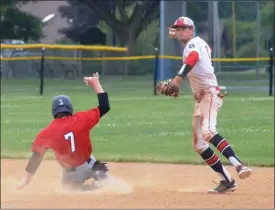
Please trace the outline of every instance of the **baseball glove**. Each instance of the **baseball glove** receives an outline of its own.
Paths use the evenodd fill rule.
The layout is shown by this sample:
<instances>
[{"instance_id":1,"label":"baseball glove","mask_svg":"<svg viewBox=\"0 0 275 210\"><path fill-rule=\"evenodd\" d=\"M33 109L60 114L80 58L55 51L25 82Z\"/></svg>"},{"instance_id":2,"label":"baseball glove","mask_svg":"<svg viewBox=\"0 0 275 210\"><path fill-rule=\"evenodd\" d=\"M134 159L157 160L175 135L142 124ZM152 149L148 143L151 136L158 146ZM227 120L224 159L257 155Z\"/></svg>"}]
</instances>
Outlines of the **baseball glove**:
<instances>
[{"instance_id":1,"label":"baseball glove","mask_svg":"<svg viewBox=\"0 0 275 210\"><path fill-rule=\"evenodd\" d=\"M163 81L162 81L157 84L156 88L157 92L161 93L162 95L178 97L179 95L179 87L174 84L173 84L171 79Z\"/></svg>"}]
</instances>

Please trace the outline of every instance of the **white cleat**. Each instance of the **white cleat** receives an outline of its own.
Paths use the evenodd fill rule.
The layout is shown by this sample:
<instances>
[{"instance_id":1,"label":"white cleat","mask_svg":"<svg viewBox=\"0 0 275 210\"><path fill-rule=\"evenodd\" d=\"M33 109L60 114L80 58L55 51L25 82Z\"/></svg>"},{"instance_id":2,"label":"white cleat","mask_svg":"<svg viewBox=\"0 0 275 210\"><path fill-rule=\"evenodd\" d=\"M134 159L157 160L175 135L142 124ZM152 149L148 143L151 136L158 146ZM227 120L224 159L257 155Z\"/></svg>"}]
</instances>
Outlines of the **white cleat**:
<instances>
[{"instance_id":1,"label":"white cleat","mask_svg":"<svg viewBox=\"0 0 275 210\"><path fill-rule=\"evenodd\" d=\"M252 173L252 170L249 168L245 166L241 165L242 166L237 166L236 168L238 175L239 173L239 178L242 179L248 178Z\"/></svg>"}]
</instances>

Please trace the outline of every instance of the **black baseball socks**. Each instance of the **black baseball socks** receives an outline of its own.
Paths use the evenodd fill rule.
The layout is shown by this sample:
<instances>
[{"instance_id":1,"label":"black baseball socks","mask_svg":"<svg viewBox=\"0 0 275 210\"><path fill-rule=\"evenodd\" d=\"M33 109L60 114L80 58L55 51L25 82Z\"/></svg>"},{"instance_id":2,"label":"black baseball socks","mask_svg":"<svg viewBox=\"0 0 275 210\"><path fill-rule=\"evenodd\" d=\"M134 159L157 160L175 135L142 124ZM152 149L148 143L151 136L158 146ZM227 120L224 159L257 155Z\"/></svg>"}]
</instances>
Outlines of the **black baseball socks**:
<instances>
[{"instance_id":1,"label":"black baseball socks","mask_svg":"<svg viewBox=\"0 0 275 210\"><path fill-rule=\"evenodd\" d=\"M218 150L221 154L222 154L230 161L232 165L236 167L242 165L242 163L238 157L235 154L233 150L227 140L218 134L216 134L210 141Z\"/></svg>"},{"instance_id":2,"label":"black baseball socks","mask_svg":"<svg viewBox=\"0 0 275 210\"><path fill-rule=\"evenodd\" d=\"M232 177L231 176L225 167L224 167L219 159L219 158L215 153L209 146L202 154L200 154L201 156L208 165L223 179L221 180L225 180L230 182L232 181Z\"/></svg>"}]
</instances>

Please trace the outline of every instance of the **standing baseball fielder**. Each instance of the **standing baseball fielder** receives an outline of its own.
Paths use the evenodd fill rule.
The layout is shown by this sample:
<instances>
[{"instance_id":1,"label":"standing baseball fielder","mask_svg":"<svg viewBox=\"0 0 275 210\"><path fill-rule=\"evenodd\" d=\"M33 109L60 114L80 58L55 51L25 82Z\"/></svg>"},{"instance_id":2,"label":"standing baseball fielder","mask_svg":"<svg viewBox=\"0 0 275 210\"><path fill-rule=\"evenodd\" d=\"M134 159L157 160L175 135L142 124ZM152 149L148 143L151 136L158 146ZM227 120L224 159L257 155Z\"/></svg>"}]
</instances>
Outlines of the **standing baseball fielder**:
<instances>
[{"instance_id":1,"label":"standing baseball fielder","mask_svg":"<svg viewBox=\"0 0 275 210\"><path fill-rule=\"evenodd\" d=\"M49 148L53 151L56 157L56 159L62 167L62 184L67 188L81 190L94 188L95 185L99 186L100 182L106 180L108 177L108 170L106 164L96 160L92 153L92 145L90 141L89 132L110 109L108 97L108 94L104 92L99 81L99 77L97 73L90 77L84 77L84 82L92 87L97 95L99 103L98 106L89 110L73 113L73 107L70 98L64 95L60 95L55 97L52 102L52 109L53 121L43 130L38 134L32 145L32 155L26 167L26 173L21 182L17 187L17 189L21 189L29 183L38 168L45 153ZM84 182L92 178L95 180L91 186L85 186Z\"/></svg>"},{"instance_id":2,"label":"standing baseball fielder","mask_svg":"<svg viewBox=\"0 0 275 210\"><path fill-rule=\"evenodd\" d=\"M184 45L183 56L183 65L176 76L174 78L167 81L161 82L156 86L157 90L163 94L177 97L178 95L180 84L184 77L188 77L191 87L195 102L192 125L193 133L193 145L194 149L203 159L221 178L220 184L214 189L209 190L209 192L216 193L221 193L236 190L237 186L235 181L221 162L213 150L209 147L209 143L215 146L221 154L225 156L235 168L240 178L243 179L251 175L251 169L243 165L240 159L238 158L227 140L216 131L217 117L218 112L222 106L223 102L223 97L227 94L222 94L215 75L211 60L211 49L205 41L199 37L194 35L194 23L189 17L181 17L176 20L174 24L169 30L170 38L176 38Z\"/></svg>"}]
</instances>

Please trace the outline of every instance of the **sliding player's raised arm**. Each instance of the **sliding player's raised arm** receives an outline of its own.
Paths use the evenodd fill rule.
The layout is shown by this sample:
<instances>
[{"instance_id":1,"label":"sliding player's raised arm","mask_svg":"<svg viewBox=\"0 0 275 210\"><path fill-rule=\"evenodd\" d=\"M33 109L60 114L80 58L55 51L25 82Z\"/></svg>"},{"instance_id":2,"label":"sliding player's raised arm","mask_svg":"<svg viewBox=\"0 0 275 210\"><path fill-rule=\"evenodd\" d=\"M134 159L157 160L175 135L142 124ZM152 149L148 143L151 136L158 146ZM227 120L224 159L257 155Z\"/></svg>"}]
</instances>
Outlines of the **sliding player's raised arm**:
<instances>
[{"instance_id":1,"label":"sliding player's raised arm","mask_svg":"<svg viewBox=\"0 0 275 210\"><path fill-rule=\"evenodd\" d=\"M98 74L94 74L93 77L84 77L84 80L86 84L91 86L94 90L97 95L98 101L98 106L89 110L85 112L79 112L78 114L81 118L85 119L84 121L90 129L96 125L102 116L103 117L110 109L110 105L108 95L108 93L104 91L99 81L99 77Z\"/></svg>"}]
</instances>

